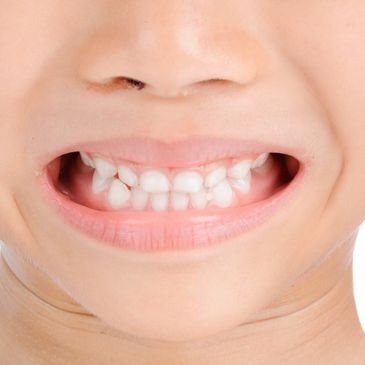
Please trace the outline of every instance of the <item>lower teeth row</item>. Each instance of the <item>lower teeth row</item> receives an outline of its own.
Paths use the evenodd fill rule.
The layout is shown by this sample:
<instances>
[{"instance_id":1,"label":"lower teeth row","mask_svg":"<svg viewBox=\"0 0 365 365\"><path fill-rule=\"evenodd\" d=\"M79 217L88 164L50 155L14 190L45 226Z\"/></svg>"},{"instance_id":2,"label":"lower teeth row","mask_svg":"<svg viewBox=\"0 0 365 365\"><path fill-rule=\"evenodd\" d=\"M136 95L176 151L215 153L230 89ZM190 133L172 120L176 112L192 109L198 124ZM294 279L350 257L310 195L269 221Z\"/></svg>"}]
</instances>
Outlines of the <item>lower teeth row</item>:
<instances>
[{"instance_id":1,"label":"lower teeth row","mask_svg":"<svg viewBox=\"0 0 365 365\"><path fill-rule=\"evenodd\" d=\"M258 169L271 162L270 154L266 153L259 156L254 160L240 160L228 169L224 166L213 166L208 167L204 177L198 172L194 170L187 170L177 173L171 183L163 172L155 169L148 169L142 172L139 177L128 166L118 166L103 158L80 152L81 159L85 165L95 169L92 180L92 191L97 194L107 190L106 199L109 206L115 210L125 209L144 210L150 208L154 211L197 209L204 209L208 206L213 206L224 208L232 206L236 194L246 194L250 192L251 186L251 169Z\"/></svg>"}]
</instances>

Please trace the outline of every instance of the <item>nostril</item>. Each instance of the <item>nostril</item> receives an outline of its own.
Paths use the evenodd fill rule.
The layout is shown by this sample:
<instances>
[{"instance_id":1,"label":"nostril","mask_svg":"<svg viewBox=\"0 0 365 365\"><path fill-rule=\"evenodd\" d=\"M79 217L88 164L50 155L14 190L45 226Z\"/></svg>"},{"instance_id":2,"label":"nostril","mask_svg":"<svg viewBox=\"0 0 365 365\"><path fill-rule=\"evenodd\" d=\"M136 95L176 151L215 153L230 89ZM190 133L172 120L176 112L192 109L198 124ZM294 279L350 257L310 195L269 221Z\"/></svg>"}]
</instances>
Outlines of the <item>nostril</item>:
<instances>
[{"instance_id":1,"label":"nostril","mask_svg":"<svg viewBox=\"0 0 365 365\"><path fill-rule=\"evenodd\" d=\"M134 79L130 78L120 77L119 78L115 78L118 79L115 81L122 83L126 83L128 86L128 88L136 88L139 90L143 89L146 85L144 82Z\"/></svg>"},{"instance_id":2,"label":"nostril","mask_svg":"<svg viewBox=\"0 0 365 365\"><path fill-rule=\"evenodd\" d=\"M140 90L145 88L146 84L139 80L121 76L117 76L119 77L114 77L107 80L103 82L88 82L88 88L99 91L106 92L110 92L114 90L121 89L135 89Z\"/></svg>"}]
</instances>

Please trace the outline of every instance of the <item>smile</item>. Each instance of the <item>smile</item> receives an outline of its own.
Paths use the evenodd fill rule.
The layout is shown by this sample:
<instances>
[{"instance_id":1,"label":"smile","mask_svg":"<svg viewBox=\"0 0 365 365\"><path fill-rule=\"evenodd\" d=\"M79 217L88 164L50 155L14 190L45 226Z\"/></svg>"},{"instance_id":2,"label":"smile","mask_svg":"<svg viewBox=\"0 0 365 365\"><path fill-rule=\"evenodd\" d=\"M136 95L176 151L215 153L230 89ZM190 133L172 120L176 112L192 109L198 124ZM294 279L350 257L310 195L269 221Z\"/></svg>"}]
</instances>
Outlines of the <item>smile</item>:
<instances>
[{"instance_id":1,"label":"smile","mask_svg":"<svg viewBox=\"0 0 365 365\"><path fill-rule=\"evenodd\" d=\"M67 152L54 158L47 165L42 181L50 201L66 222L84 234L106 244L129 250L152 251L194 249L213 245L243 233L263 223L290 199L302 184L306 163L293 155L256 144L232 141L191 140L167 144L160 142L138 139L125 139L118 148L113 148L114 144L107 142L81 145L80 149Z\"/></svg>"}]
</instances>

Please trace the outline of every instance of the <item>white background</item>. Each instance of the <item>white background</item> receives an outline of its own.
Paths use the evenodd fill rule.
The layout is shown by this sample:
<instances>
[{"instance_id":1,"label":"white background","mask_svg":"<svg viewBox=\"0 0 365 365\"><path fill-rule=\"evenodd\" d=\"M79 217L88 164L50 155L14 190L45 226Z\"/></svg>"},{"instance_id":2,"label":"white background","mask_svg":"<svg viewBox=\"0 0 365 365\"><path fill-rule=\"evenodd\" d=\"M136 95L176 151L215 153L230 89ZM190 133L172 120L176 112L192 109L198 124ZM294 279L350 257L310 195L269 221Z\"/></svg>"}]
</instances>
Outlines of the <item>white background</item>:
<instances>
[{"instance_id":1,"label":"white background","mask_svg":"<svg viewBox=\"0 0 365 365\"><path fill-rule=\"evenodd\" d=\"M354 279L354 293L356 305L358 313L364 332L365 332L365 222L361 227L359 233L357 241L354 250L354 263L353 267Z\"/></svg>"},{"instance_id":2,"label":"white background","mask_svg":"<svg viewBox=\"0 0 365 365\"><path fill-rule=\"evenodd\" d=\"M358 313L365 333L365 222L361 227L354 251L354 264L353 268L354 274L354 292Z\"/></svg>"}]
</instances>

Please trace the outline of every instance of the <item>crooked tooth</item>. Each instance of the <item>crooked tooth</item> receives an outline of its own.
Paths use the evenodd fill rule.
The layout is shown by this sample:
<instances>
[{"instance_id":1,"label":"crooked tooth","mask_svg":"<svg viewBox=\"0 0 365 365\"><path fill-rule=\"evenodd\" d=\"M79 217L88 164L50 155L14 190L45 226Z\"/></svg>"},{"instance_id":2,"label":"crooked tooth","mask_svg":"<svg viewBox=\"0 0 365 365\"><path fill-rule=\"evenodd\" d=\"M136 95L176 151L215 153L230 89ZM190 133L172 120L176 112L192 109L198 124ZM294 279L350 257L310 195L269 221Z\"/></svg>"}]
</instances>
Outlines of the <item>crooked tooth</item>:
<instances>
[{"instance_id":1,"label":"crooked tooth","mask_svg":"<svg viewBox=\"0 0 365 365\"><path fill-rule=\"evenodd\" d=\"M225 179L226 177L227 172L225 167L221 166L212 171L206 175L204 185L206 186L204 187L210 188L216 185Z\"/></svg>"},{"instance_id":2,"label":"crooked tooth","mask_svg":"<svg viewBox=\"0 0 365 365\"><path fill-rule=\"evenodd\" d=\"M242 160L231 167L228 171L227 175L232 178L238 179L242 179L243 178L247 175L251 168L253 161L251 160Z\"/></svg>"},{"instance_id":3,"label":"crooked tooth","mask_svg":"<svg viewBox=\"0 0 365 365\"><path fill-rule=\"evenodd\" d=\"M132 187L133 187L137 186L138 182L138 178L136 174L128 167L122 165L118 167L118 176L121 181L126 184Z\"/></svg>"},{"instance_id":4,"label":"crooked tooth","mask_svg":"<svg viewBox=\"0 0 365 365\"><path fill-rule=\"evenodd\" d=\"M229 207L232 204L233 200L233 191L231 186L227 180L223 180L217 185L210 189L209 193L210 192L212 196L212 202L216 204L218 207L225 208Z\"/></svg>"},{"instance_id":5,"label":"crooked tooth","mask_svg":"<svg viewBox=\"0 0 365 365\"><path fill-rule=\"evenodd\" d=\"M93 174L92 181L92 190L94 194L100 193L109 187L112 181L112 178L106 178L102 176L101 177L96 169Z\"/></svg>"},{"instance_id":6,"label":"crooked tooth","mask_svg":"<svg viewBox=\"0 0 365 365\"><path fill-rule=\"evenodd\" d=\"M203 189L198 192L194 193L193 192L190 196L192 207L196 209L204 209L207 205L208 201L207 200L207 194L205 190Z\"/></svg>"},{"instance_id":7,"label":"crooked tooth","mask_svg":"<svg viewBox=\"0 0 365 365\"><path fill-rule=\"evenodd\" d=\"M173 181L173 185L172 189L176 192L183 193L193 193L198 192L201 188L203 184L203 179L201 175L197 172L195 171L182 171L175 176Z\"/></svg>"},{"instance_id":8,"label":"crooked tooth","mask_svg":"<svg viewBox=\"0 0 365 365\"><path fill-rule=\"evenodd\" d=\"M143 172L140 176L140 185L145 192L154 193L161 193L168 192L170 187L169 181L167 177L161 172L157 170L150 170Z\"/></svg>"},{"instance_id":9,"label":"crooked tooth","mask_svg":"<svg viewBox=\"0 0 365 365\"><path fill-rule=\"evenodd\" d=\"M251 171L249 171L244 178L238 179L230 179L230 183L233 188L244 194L250 192L251 188Z\"/></svg>"},{"instance_id":10,"label":"crooked tooth","mask_svg":"<svg viewBox=\"0 0 365 365\"><path fill-rule=\"evenodd\" d=\"M263 153L257 157L253 162L252 164L252 168L256 168L260 167L265 163L269 156L269 153Z\"/></svg>"},{"instance_id":11,"label":"crooked tooth","mask_svg":"<svg viewBox=\"0 0 365 365\"><path fill-rule=\"evenodd\" d=\"M109 189L107 197L108 201L111 207L115 209L119 209L126 205L130 198L131 193L130 192L125 184L123 183L118 179L114 178Z\"/></svg>"},{"instance_id":12,"label":"crooked tooth","mask_svg":"<svg viewBox=\"0 0 365 365\"><path fill-rule=\"evenodd\" d=\"M94 157L95 168L98 173L100 176L105 178L112 177L117 173L117 167L112 163L102 158L98 157Z\"/></svg>"},{"instance_id":13,"label":"crooked tooth","mask_svg":"<svg viewBox=\"0 0 365 365\"><path fill-rule=\"evenodd\" d=\"M88 154L84 152L80 152L80 156L83 163L87 166L93 168L95 168L95 164L93 160Z\"/></svg>"},{"instance_id":14,"label":"crooked tooth","mask_svg":"<svg viewBox=\"0 0 365 365\"><path fill-rule=\"evenodd\" d=\"M162 211L166 211L168 206L168 194L166 193L155 193L151 194L151 205L153 210L161 212Z\"/></svg>"},{"instance_id":15,"label":"crooked tooth","mask_svg":"<svg viewBox=\"0 0 365 365\"><path fill-rule=\"evenodd\" d=\"M138 187L133 187L131 190L131 202L133 209L137 210L141 210L145 209L148 201L148 196L150 195L141 188L142 187L136 186Z\"/></svg>"},{"instance_id":16,"label":"crooked tooth","mask_svg":"<svg viewBox=\"0 0 365 365\"><path fill-rule=\"evenodd\" d=\"M183 193L176 192L172 192L171 195L171 204L174 210L186 210L188 207L189 201L189 197L187 194Z\"/></svg>"}]
</instances>

